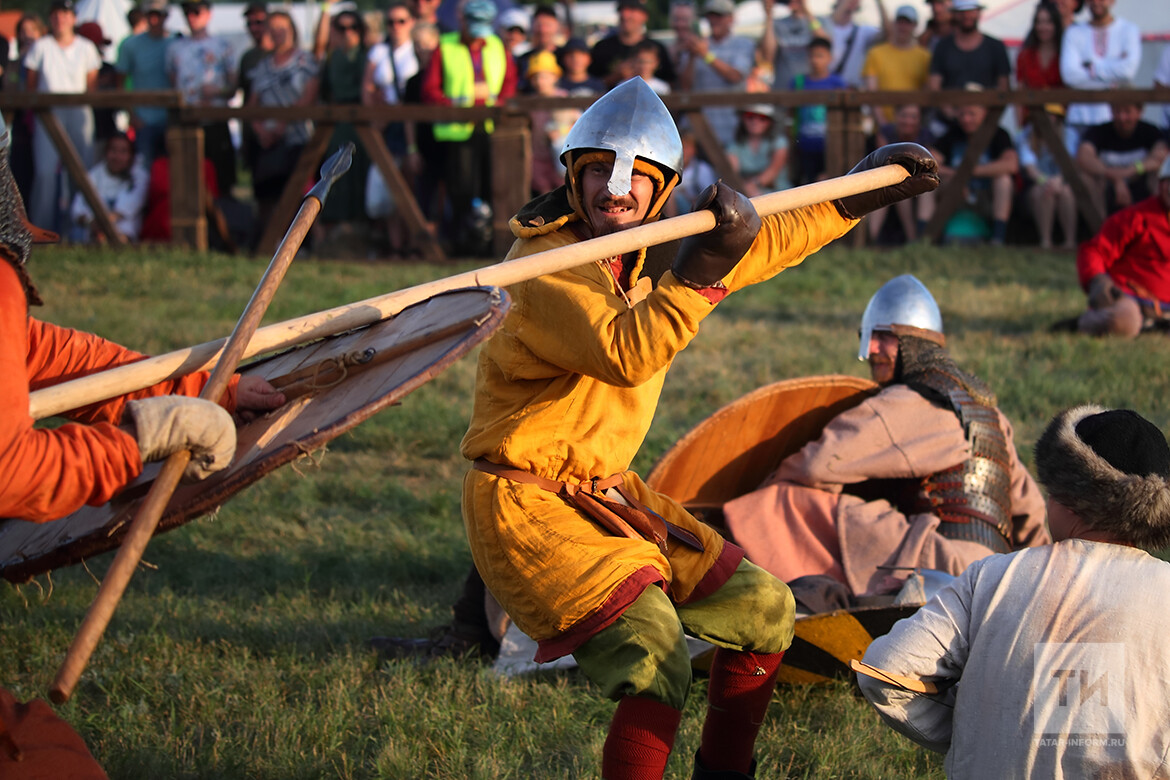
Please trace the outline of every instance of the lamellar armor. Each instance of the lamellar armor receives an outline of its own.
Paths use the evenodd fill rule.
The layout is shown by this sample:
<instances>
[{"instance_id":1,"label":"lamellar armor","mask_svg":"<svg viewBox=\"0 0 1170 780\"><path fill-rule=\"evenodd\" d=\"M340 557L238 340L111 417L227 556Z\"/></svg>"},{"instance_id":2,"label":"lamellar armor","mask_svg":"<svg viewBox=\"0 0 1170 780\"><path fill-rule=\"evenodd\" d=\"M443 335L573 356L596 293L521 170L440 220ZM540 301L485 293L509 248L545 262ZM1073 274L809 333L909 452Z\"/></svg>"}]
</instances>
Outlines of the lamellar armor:
<instances>
[{"instance_id":1,"label":"lamellar armor","mask_svg":"<svg viewBox=\"0 0 1170 780\"><path fill-rule=\"evenodd\" d=\"M946 538L978 543L995 552L1006 553L1012 550L1011 462L1008 441L996 410L994 397L981 381L958 368L940 346L912 337L901 337L900 342L904 368L903 381L923 395L953 411L959 419L970 449L970 456L959 464L924 478L917 491L915 511L934 513L940 518L939 533Z\"/></svg>"}]
</instances>

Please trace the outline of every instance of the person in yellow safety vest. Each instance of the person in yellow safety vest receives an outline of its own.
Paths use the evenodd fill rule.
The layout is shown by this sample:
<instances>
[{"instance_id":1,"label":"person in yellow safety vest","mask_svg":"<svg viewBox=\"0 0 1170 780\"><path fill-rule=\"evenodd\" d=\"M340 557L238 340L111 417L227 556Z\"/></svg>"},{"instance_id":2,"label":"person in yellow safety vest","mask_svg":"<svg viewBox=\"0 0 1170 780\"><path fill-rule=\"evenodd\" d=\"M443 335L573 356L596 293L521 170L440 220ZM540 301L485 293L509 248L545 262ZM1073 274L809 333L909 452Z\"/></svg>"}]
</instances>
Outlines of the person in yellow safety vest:
<instances>
[{"instance_id":1,"label":"person in yellow safety vest","mask_svg":"<svg viewBox=\"0 0 1170 780\"><path fill-rule=\"evenodd\" d=\"M447 106L491 106L514 96L517 84L517 70L515 62L500 39L492 32L497 9L492 0L469 0L463 8L459 32L443 34L423 78L422 97L425 104ZM467 122L439 122L434 125L434 136L443 159L428 162L443 170L453 217L454 250L461 254L484 255L490 250L491 234L490 188L491 182L489 136L493 129L491 120Z\"/></svg>"}]
</instances>

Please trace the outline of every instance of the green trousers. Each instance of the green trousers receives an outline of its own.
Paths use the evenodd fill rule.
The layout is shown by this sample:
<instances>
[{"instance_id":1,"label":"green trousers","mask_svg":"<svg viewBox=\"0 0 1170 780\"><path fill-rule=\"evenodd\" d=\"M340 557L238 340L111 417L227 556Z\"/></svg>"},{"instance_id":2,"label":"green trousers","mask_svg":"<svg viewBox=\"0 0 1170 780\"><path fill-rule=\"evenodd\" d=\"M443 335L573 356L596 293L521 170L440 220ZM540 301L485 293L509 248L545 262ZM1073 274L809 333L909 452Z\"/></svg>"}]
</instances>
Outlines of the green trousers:
<instances>
[{"instance_id":1,"label":"green trousers","mask_svg":"<svg viewBox=\"0 0 1170 780\"><path fill-rule=\"evenodd\" d=\"M705 599L681 606L674 604L661 588L651 585L615 622L592 637L573 653L582 671L614 701L630 695L648 698L681 710L685 703L692 677L690 657L683 632L726 649L762 653L783 653L792 643L795 606L792 594L785 583L745 559L724 585Z\"/></svg>"}]
</instances>

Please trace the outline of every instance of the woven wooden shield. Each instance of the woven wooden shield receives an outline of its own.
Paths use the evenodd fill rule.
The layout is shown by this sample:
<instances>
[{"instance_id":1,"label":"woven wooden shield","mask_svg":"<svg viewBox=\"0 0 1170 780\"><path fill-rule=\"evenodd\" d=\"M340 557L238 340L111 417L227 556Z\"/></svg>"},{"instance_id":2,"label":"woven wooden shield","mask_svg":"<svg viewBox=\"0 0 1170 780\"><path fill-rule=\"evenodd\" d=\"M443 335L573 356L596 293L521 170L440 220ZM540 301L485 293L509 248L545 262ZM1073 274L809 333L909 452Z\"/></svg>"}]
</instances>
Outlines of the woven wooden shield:
<instances>
[{"instance_id":1,"label":"woven wooden shield","mask_svg":"<svg viewBox=\"0 0 1170 780\"><path fill-rule=\"evenodd\" d=\"M277 468L319 448L417 389L491 335L502 322L511 303L503 289L480 287L440 294L368 327L305 345L248 365L241 373L262 375L285 393L289 400L284 406L239 428L237 454L231 467L197 484L183 485L175 492L157 531L169 530L218 507L236 493ZM100 507L86 507L61 520L43 524L0 519L0 576L18 583L55 568L72 564L117 547L160 465L151 463L141 476L111 502Z\"/></svg>"}]
</instances>

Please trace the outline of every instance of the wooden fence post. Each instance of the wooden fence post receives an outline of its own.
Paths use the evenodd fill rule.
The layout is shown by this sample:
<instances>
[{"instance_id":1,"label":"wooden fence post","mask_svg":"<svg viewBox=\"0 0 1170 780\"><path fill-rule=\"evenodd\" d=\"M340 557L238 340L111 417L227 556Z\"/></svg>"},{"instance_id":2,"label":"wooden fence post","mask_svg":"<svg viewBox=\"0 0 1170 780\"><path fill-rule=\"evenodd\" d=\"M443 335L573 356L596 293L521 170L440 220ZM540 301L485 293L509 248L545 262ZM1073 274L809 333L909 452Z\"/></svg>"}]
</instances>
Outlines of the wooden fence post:
<instances>
[{"instance_id":1,"label":"wooden fence post","mask_svg":"<svg viewBox=\"0 0 1170 780\"><path fill-rule=\"evenodd\" d=\"M501 113L490 136L493 253L501 257L507 253L514 239L508 222L528 201L531 195L532 163L530 121L528 115Z\"/></svg>"},{"instance_id":2,"label":"wooden fence post","mask_svg":"<svg viewBox=\"0 0 1170 780\"><path fill-rule=\"evenodd\" d=\"M204 151L203 128L197 124L181 124L173 121L167 128L167 143L170 170L171 210L171 234L173 243L203 251L208 249L207 221L204 208L206 196L206 189L203 175Z\"/></svg>"}]
</instances>

